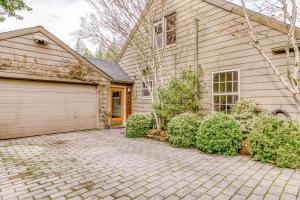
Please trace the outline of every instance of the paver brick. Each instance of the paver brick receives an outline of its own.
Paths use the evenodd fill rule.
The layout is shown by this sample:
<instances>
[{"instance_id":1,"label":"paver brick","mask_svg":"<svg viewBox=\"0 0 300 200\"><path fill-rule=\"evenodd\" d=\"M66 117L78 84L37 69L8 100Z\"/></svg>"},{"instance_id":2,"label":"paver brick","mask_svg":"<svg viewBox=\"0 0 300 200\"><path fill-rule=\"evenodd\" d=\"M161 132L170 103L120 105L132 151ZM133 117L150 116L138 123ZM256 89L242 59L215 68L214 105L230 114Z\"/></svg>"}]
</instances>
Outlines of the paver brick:
<instances>
[{"instance_id":1,"label":"paver brick","mask_svg":"<svg viewBox=\"0 0 300 200\"><path fill-rule=\"evenodd\" d=\"M174 148L167 144L151 140L143 139L132 140L125 137L120 129L100 131L84 131L0 141L0 154L13 159L0 159L0 200L13 199L23 200L64 199L78 200L85 199L93 200L120 199L152 199L156 200L165 199L185 199L189 200L198 199L252 199L285 199L292 200L300 197L299 191L300 187L300 172L292 169L281 169L274 166L253 161L248 158L240 156L232 157L225 157L217 155L209 155L193 149L184 149Z\"/></svg>"}]
</instances>

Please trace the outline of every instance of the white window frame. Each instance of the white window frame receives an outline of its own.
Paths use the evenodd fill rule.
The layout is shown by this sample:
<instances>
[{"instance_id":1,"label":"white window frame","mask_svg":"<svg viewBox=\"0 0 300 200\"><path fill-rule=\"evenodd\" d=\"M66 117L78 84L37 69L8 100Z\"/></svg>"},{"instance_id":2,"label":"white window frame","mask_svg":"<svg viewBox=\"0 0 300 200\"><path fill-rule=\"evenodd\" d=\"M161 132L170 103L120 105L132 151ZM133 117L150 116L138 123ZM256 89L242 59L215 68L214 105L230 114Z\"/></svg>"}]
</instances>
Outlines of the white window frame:
<instances>
[{"instance_id":1,"label":"white window frame","mask_svg":"<svg viewBox=\"0 0 300 200\"><path fill-rule=\"evenodd\" d=\"M144 96L143 93L144 90L150 90L146 87L148 86L145 84L146 88L143 88L143 85L144 81L141 81L141 95L142 99L151 99L151 93L150 96ZM146 81L151 82L152 86L151 91L153 94L153 80L148 80Z\"/></svg>"},{"instance_id":2,"label":"white window frame","mask_svg":"<svg viewBox=\"0 0 300 200\"><path fill-rule=\"evenodd\" d=\"M153 24L153 49L156 50L160 50L164 48L165 40L165 29L164 20L160 19L156 20ZM158 35L156 35L155 31L155 27L159 25L163 26L162 27L162 34L161 32L162 38L162 44L160 48L155 48L156 46L156 39Z\"/></svg>"},{"instance_id":3,"label":"white window frame","mask_svg":"<svg viewBox=\"0 0 300 200\"><path fill-rule=\"evenodd\" d=\"M211 92L212 90L211 97L211 104L212 106L211 111L214 112L215 112L214 96L217 95L234 95L238 96L238 101L240 101L240 70L238 69L230 69L232 70L227 70L212 72L212 74L211 79L212 77L211 85L212 83L211 88L212 88ZM237 72L238 74L238 92L233 92L229 93L223 92L225 93L216 93L215 95L214 88L214 75L217 74L221 73L225 73L228 72ZM225 87L226 89L226 86Z\"/></svg>"},{"instance_id":4,"label":"white window frame","mask_svg":"<svg viewBox=\"0 0 300 200\"><path fill-rule=\"evenodd\" d=\"M175 35L177 32L177 13L175 12L171 13L170 14L165 16L163 21L164 21L164 45L167 47L171 47L176 45L177 41L177 36L176 34L176 39L174 44L167 44L167 17L174 15L175 15Z\"/></svg>"}]
</instances>

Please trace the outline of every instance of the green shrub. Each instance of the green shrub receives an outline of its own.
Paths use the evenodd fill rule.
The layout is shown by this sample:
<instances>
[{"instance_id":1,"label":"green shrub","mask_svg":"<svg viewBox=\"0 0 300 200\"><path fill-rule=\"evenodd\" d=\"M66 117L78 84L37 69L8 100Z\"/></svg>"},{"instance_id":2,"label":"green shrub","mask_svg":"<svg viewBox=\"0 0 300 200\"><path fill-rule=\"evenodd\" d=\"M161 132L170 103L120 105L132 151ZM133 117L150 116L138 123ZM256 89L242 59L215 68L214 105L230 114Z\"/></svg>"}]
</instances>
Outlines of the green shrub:
<instances>
[{"instance_id":1,"label":"green shrub","mask_svg":"<svg viewBox=\"0 0 300 200\"><path fill-rule=\"evenodd\" d=\"M197 148L205 152L212 153L216 153L226 155L236 155L241 147L242 140L237 121L231 116L223 113L213 113L205 118L202 122L196 136L196 144Z\"/></svg>"},{"instance_id":2,"label":"green shrub","mask_svg":"<svg viewBox=\"0 0 300 200\"><path fill-rule=\"evenodd\" d=\"M248 136L253 128L256 120L258 116L264 113L265 111L253 101L251 100L243 99L245 100L242 100L233 106L231 110L230 109L230 113L238 122L240 127L240 131L242 135L243 138L249 137Z\"/></svg>"},{"instance_id":3,"label":"green shrub","mask_svg":"<svg viewBox=\"0 0 300 200\"><path fill-rule=\"evenodd\" d=\"M180 114L188 112L199 113L202 107L201 104L200 99L201 80L203 73L201 66L199 66L196 71L190 69L186 69L181 72L181 77L177 79L175 78L171 79L169 83L163 87L158 90L158 99L152 106L155 112L158 116L160 120L162 129L165 129L170 120L174 117Z\"/></svg>"},{"instance_id":4,"label":"green shrub","mask_svg":"<svg viewBox=\"0 0 300 200\"><path fill-rule=\"evenodd\" d=\"M200 118L198 115L191 113L185 113L175 117L169 122L167 131L168 133L168 139L171 144L177 147L181 147L186 148L191 147L195 147L196 138L195 140L196 133L200 125Z\"/></svg>"},{"instance_id":5,"label":"green shrub","mask_svg":"<svg viewBox=\"0 0 300 200\"><path fill-rule=\"evenodd\" d=\"M126 126L126 136L130 138L137 138L146 136L151 127L151 121L149 117L145 115L141 114L133 114L128 118Z\"/></svg>"},{"instance_id":6,"label":"green shrub","mask_svg":"<svg viewBox=\"0 0 300 200\"><path fill-rule=\"evenodd\" d=\"M250 153L254 159L263 162L274 163L281 167L300 168L300 129L293 121L273 116L263 115L257 120L253 130L252 131L249 136L249 141L248 139Z\"/></svg>"}]
</instances>

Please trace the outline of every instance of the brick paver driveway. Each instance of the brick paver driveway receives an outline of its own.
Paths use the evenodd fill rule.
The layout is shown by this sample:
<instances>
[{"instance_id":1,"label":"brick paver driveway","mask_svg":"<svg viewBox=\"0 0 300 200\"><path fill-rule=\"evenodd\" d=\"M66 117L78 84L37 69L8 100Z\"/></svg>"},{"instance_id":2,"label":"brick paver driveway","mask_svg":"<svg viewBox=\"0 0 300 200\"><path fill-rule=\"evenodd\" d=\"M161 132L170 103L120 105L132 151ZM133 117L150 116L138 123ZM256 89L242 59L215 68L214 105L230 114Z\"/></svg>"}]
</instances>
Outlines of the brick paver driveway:
<instances>
[{"instance_id":1,"label":"brick paver driveway","mask_svg":"<svg viewBox=\"0 0 300 200\"><path fill-rule=\"evenodd\" d=\"M163 143L145 139L126 139L120 130L94 131L77 132L3 141L0 141L0 200L9 199L135 199L223 199L285 199L289 200L300 199L299 191L300 183L300 171L282 169L252 161L245 157L227 157L203 154L197 150L187 149L177 149Z\"/></svg>"}]
</instances>

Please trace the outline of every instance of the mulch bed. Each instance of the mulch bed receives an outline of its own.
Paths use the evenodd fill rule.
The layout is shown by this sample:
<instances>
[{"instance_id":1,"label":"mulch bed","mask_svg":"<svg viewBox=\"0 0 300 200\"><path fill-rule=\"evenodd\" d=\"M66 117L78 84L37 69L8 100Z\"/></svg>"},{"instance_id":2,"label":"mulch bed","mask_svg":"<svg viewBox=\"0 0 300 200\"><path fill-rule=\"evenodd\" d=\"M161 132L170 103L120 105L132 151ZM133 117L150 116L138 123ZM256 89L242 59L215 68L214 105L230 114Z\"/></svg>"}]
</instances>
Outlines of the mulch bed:
<instances>
[{"instance_id":1,"label":"mulch bed","mask_svg":"<svg viewBox=\"0 0 300 200\"><path fill-rule=\"evenodd\" d=\"M242 147L240 151L241 156L242 155L245 155L250 156L250 152L249 151L247 138L243 139L242 143Z\"/></svg>"},{"instance_id":2,"label":"mulch bed","mask_svg":"<svg viewBox=\"0 0 300 200\"><path fill-rule=\"evenodd\" d=\"M162 141L167 141L167 137L168 137L167 131L163 130L165 131L159 131L156 129L151 129L147 135L148 138L157 140Z\"/></svg>"}]
</instances>

